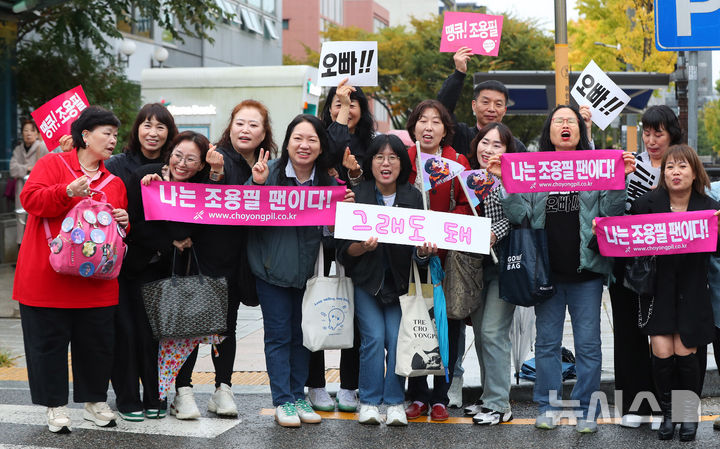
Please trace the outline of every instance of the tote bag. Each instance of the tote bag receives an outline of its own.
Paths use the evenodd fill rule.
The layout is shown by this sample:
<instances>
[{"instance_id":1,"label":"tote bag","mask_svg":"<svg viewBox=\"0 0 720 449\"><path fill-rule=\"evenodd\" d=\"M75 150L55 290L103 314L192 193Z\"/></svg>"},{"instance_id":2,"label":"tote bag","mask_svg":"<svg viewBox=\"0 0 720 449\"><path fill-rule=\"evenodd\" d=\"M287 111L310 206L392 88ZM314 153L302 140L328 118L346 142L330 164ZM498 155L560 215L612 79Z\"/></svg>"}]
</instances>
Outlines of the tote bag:
<instances>
[{"instance_id":1,"label":"tote bag","mask_svg":"<svg viewBox=\"0 0 720 449\"><path fill-rule=\"evenodd\" d=\"M302 319L303 345L311 351L331 349L343 349L353 347L354 339L354 291L352 280L345 275L343 266L336 262L337 272L336 276L324 276L324 261L323 246L321 243L318 257L315 266L315 274L307 282L302 304Z\"/></svg>"},{"instance_id":2,"label":"tote bag","mask_svg":"<svg viewBox=\"0 0 720 449\"><path fill-rule=\"evenodd\" d=\"M506 243L500 263L499 283L500 297L511 304L528 307L537 305L550 298L555 294L555 288L550 275L550 267L547 237L544 229L532 229L526 218L521 225L512 229L509 236L505 239Z\"/></svg>"},{"instance_id":3,"label":"tote bag","mask_svg":"<svg viewBox=\"0 0 720 449\"><path fill-rule=\"evenodd\" d=\"M194 248L190 248L191 253L198 267L198 275L180 276L175 275L175 261L177 253L176 248L173 258L172 273L171 277L142 285L142 295L146 311L154 337L158 340L169 338L185 338L203 336L224 333L227 329L228 299L228 290L226 278L212 278L201 273Z\"/></svg>"},{"instance_id":4,"label":"tote bag","mask_svg":"<svg viewBox=\"0 0 720 449\"><path fill-rule=\"evenodd\" d=\"M398 336L395 373L400 376L409 377L432 375L444 375L445 371L441 361L439 346L434 319L433 287L429 279L426 284L420 284L419 272L415 261L413 261L410 275L409 292L399 298L402 314Z\"/></svg>"}]
</instances>

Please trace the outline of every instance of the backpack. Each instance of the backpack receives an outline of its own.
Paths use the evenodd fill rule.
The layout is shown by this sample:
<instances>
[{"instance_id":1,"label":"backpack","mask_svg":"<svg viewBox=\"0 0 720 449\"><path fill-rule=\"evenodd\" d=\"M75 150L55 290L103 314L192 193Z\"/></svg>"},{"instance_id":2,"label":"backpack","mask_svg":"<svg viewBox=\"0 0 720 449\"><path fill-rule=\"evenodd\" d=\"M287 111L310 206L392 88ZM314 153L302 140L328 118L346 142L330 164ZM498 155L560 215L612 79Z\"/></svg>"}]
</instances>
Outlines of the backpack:
<instances>
[{"instance_id":1,"label":"backpack","mask_svg":"<svg viewBox=\"0 0 720 449\"><path fill-rule=\"evenodd\" d=\"M116 177L111 174L92 191L91 196L78 202L68 213L62 222L59 234L53 240L47 219L42 220L50 249L49 261L53 269L60 274L107 280L117 278L127 249L123 239L126 234L124 229L116 222L112 215L113 206L107 202L106 195L101 190ZM62 161L74 177L75 174L62 156ZM100 195L100 200L93 199L92 194Z\"/></svg>"}]
</instances>

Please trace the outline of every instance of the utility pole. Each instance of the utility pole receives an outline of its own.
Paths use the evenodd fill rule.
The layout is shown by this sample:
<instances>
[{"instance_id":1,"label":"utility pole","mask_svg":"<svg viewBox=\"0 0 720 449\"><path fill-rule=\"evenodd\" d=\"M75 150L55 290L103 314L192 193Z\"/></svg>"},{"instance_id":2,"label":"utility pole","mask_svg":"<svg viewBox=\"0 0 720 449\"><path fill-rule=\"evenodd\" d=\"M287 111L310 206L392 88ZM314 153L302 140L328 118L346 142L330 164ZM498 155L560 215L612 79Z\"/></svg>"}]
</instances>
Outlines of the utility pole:
<instances>
[{"instance_id":1,"label":"utility pole","mask_svg":"<svg viewBox=\"0 0 720 449\"><path fill-rule=\"evenodd\" d=\"M568 54L567 25L566 0L554 0L555 16L555 81L556 105L570 103L569 69Z\"/></svg>"}]
</instances>

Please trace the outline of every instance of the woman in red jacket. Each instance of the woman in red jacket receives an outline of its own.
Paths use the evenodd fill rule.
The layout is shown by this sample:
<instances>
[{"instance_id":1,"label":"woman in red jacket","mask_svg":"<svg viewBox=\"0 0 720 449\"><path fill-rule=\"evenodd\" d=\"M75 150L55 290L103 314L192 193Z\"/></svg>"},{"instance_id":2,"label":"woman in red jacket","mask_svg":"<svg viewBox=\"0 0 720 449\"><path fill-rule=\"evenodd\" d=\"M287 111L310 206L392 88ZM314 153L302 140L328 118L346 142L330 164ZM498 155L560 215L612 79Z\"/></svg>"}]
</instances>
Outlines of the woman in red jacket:
<instances>
[{"instance_id":1,"label":"woman in red jacket","mask_svg":"<svg viewBox=\"0 0 720 449\"><path fill-rule=\"evenodd\" d=\"M417 174L417 167L424 167L416 147L419 143L420 152L437 156L454 161L464 166L466 170L470 169L469 163L465 156L456 152L448 143L453 139L453 123L450 115L442 104L436 100L425 100L418 104L408 118L407 129L416 145L409 148L408 152L412 165L409 182L417 187L427 198L428 210L471 215L472 211L457 177L451 181L433 185L429 192L424 192L422 184L422 176ZM413 377L409 379L407 395L411 403L406 409L407 419L413 419L430 412L431 421L447 421L448 391L450 384L445 381L445 376L434 376L433 391L429 390L426 377ZM452 380L458 352L460 329L463 324L461 320L448 320L449 358L449 378ZM445 251L440 251L441 259L444 259Z\"/></svg>"},{"instance_id":2,"label":"woman in red jacket","mask_svg":"<svg viewBox=\"0 0 720 449\"><path fill-rule=\"evenodd\" d=\"M118 303L118 285L116 279L104 280L59 274L50 267L48 243L44 222L48 223L50 235L57 236L67 213L111 175L102 162L110 157L116 145L119 120L110 112L98 107L87 107L72 125L71 132L75 149L66 153L48 154L37 162L19 198L29 215L15 273L13 298L20 302L21 319L32 403L47 406L47 423L52 432L69 432L72 425L65 405L68 401L68 344L72 350L73 394L75 402L85 402L83 417L101 427L115 425L115 415L105 402L113 359L115 309ZM128 222L126 190L120 178L114 178L101 189L113 208L112 215L119 226L126 227Z\"/></svg>"}]
</instances>

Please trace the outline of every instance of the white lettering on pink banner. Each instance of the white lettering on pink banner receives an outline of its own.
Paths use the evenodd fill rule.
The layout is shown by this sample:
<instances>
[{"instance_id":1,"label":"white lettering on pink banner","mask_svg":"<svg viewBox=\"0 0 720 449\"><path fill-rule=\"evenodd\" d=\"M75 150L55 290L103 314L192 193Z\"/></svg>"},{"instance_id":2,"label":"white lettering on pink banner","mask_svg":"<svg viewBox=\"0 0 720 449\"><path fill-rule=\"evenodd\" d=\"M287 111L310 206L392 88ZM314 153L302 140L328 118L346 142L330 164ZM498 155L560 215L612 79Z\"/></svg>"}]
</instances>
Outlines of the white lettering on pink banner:
<instances>
[{"instance_id":1,"label":"white lettering on pink banner","mask_svg":"<svg viewBox=\"0 0 720 449\"><path fill-rule=\"evenodd\" d=\"M714 214L715 210L705 210L688 212L646 214L610 217L596 217L596 229L600 252L603 256L614 257L631 257L651 255L662 255L688 253L713 252L717 250L718 226L718 219Z\"/></svg>"},{"instance_id":2,"label":"white lettering on pink banner","mask_svg":"<svg viewBox=\"0 0 720 449\"><path fill-rule=\"evenodd\" d=\"M419 246L426 242L437 244L438 248L485 254L489 254L490 244L490 230L491 222L490 218L423 210L353 203L337 203L336 214L335 237L351 240L363 241L376 236L380 242Z\"/></svg>"},{"instance_id":3,"label":"white lettering on pink banner","mask_svg":"<svg viewBox=\"0 0 720 449\"><path fill-rule=\"evenodd\" d=\"M142 186L141 191L146 219L222 225L308 226L315 225L333 225L335 220L335 206L338 201L342 201L346 190L346 186L308 187L249 186L184 183L166 182L154 182L147 186Z\"/></svg>"},{"instance_id":4,"label":"white lettering on pink banner","mask_svg":"<svg viewBox=\"0 0 720 449\"><path fill-rule=\"evenodd\" d=\"M503 154L501 160L502 182L505 189L508 193L567 191L623 190L625 186L624 165L621 150L590 150L586 151L552 151Z\"/></svg>"}]
</instances>

